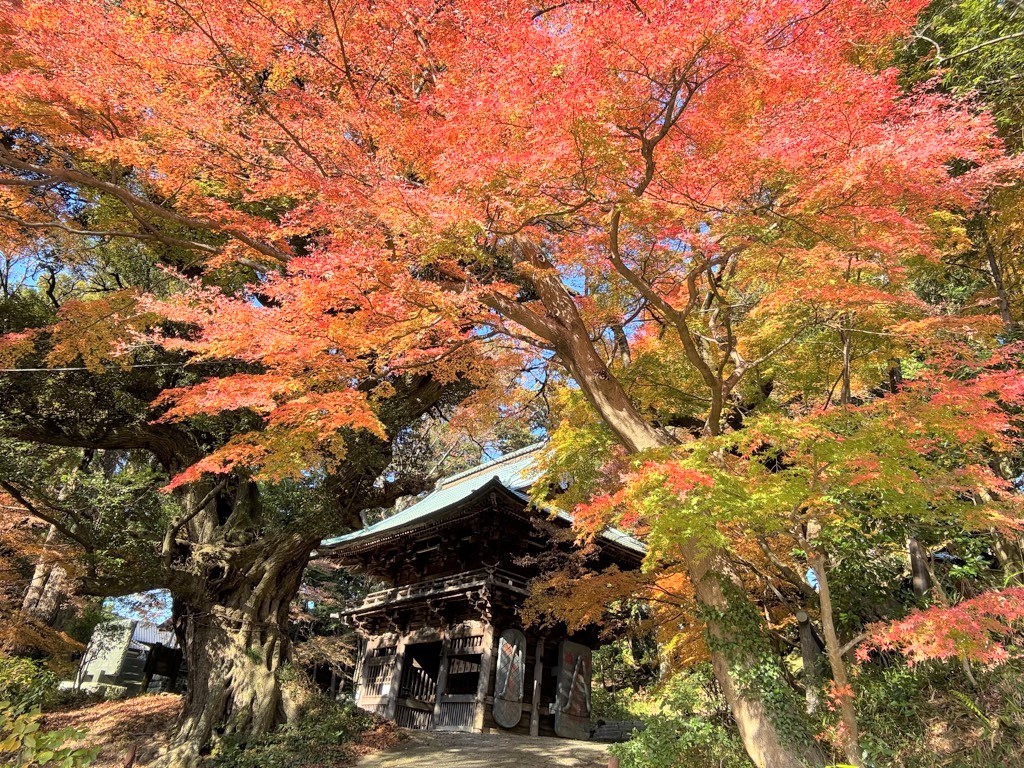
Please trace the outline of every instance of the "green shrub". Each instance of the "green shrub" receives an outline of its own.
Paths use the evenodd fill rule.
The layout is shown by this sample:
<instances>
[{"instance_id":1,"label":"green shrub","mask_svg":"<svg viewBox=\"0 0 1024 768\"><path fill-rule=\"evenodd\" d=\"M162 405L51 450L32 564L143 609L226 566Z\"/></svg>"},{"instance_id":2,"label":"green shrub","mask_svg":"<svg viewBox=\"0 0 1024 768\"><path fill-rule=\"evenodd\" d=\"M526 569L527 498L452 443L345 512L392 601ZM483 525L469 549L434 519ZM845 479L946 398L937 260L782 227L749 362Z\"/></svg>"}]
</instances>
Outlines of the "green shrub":
<instances>
[{"instance_id":1,"label":"green shrub","mask_svg":"<svg viewBox=\"0 0 1024 768\"><path fill-rule=\"evenodd\" d=\"M34 768L45 766L52 768L85 768L94 761L99 751L99 747L85 748L68 746L67 742L80 739L86 734L75 729L43 730L41 726L41 715L38 709L20 710L9 702L1 701L0 706L0 764L13 766L17 768Z\"/></svg>"},{"instance_id":2,"label":"green shrub","mask_svg":"<svg viewBox=\"0 0 1024 768\"><path fill-rule=\"evenodd\" d=\"M9 709L19 713L43 706L55 693L58 679L52 673L33 661L22 657L0 654L0 701L7 702Z\"/></svg>"},{"instance_id":3,"label":"green shrub","mask_svg":"<svg viewBox=\"0 0 1024 768\"><path fill-rule=\"evenodd\" d=\"M718 768L750 768L750 764L723 702L713 691L710 684L710 670L703 668L694 671L678 674L664 684L655 696L656 712L645 717L646 728L626 743L612 746L611 752L620 758L623 768L677 768L681 766L714 766Z\"/></svg>"},{"instance_id":4,"label":"green shrub","mask_svg":"<svg viewBox=\"0 0 1024 768\"><path fill-rule=\"evenodd\" d=\"M647 728L634 736L630 741L611 748L612 753L620 757L623 768L678 768L682 766L714 766L718 768L750 768L750 763L737 737L728 729L719 724L705 720L698 716L674 716L660 713L647 719Z\"/></svg>"},{"instance_id":5,"label":"green shrub","mask_svg":"<svg viewBox=\"0 0 1024 768\"><path fill-rule=\"evenodd\" d=\"M991 669L974 668L979 686L973 689L956 662L934 662L911 667L901 660L874 663L861 668L856 680L857 708L862 735L862 744L869 764L883 768L1000 768L1024 763L1024 691L1020 684L1024 663L1018 659Z\"/></svg>"},{"instance_id":6,"label":"green shrub","mask_svg":"<svg viewBox=\"0 0 1024 768\"><path fill-rule=\"evenodd\" d=\"M340 703L319 695L297 723L284 726L255 743L244 746L229 741L219 745L213 760L213 768L300 768L311 763L327 764L333 761L341 762L351 756L351 744L378 722L376 718L348 703Z\"/></svg>"},{"instance_id":7,"label":"green shrub","mask_svg":"<svg viewBox=\"0 0 1024 768\"><path fill-rule=\"evenodd\" d=\"M638 718L638 708L642 706L642 696L628 689L612 692L608 691L601 687L595 686L592 691L591 704L591 716L593 721L604 721L631 720Z\"/></svg>"}]
</instances>

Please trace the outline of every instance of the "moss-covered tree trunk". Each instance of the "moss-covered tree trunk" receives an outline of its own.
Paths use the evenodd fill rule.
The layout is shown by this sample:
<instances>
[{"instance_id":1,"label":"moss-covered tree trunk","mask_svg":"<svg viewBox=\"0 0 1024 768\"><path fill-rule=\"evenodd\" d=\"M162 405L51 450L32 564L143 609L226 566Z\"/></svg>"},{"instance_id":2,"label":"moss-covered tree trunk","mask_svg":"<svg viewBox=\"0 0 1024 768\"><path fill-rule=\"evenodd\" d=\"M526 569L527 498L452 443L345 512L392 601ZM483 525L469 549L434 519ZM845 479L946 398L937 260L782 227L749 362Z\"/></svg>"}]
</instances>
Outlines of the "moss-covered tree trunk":
<instances>
[{"instance_id":1,"label":"moss-covered tree trunk","mask_svg":"<svg viewBox=\"0 0 1024 768\"><path fill-rule=\"evenodd\" d=\"M801 768L824 765L823 754L809 735L793 690L787 690L778 661L770 653L765 630L739 582L725 553L692 537L678 543L699 604L706 616L714 672L735 720L746 751L757 768ZM573 297L568 293L560 274L535 245L520 239L517 244L522 261L530 267L530 283L544 308L543 314L496 294L488 299L493 308L550 344L600 418L630 453L667 448L675 442L642 415L596 349ZM720 405L711 409L705 433L718 434L722 415Z\"/></svg>"},{"instance_id":2,"label":"moss-covered tree trunk","mask_svg":"<svg viewBox=\"0 0 1024 768\"><path fill-rule=\"evenodd\" d=\"M729 706L748 756L757 768L801 768L824 765L824 756L811 736L798 699L783 677L778 659L773 654L761 619L732 573L731 565L722 553L690 544L682 547L697 600L705 614L714 675Z\"/></svg>"}]
</instances>

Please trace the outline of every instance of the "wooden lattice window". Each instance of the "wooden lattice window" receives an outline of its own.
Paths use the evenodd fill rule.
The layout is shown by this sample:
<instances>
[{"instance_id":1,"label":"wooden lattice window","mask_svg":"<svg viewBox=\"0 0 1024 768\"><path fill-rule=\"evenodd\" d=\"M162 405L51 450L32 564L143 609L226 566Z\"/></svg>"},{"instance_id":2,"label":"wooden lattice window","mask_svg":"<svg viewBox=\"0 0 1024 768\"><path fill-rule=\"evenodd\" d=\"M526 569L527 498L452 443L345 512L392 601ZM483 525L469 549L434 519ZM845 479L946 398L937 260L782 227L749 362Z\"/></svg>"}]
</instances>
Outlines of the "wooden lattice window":
<instances>
[{"instance_id":1,"label":"wooden lattice window","mask_svg":"<svg viewBox=\"0 0 1024 768\"><path fill-rule=\"evenodd\" d=\"M390 682L394 671L396 656L396 648L392 646L374 648L368 652L366 662L366 669L363 695L369 697L382 696L385 688Z\"/></svg>"}]
</instances>

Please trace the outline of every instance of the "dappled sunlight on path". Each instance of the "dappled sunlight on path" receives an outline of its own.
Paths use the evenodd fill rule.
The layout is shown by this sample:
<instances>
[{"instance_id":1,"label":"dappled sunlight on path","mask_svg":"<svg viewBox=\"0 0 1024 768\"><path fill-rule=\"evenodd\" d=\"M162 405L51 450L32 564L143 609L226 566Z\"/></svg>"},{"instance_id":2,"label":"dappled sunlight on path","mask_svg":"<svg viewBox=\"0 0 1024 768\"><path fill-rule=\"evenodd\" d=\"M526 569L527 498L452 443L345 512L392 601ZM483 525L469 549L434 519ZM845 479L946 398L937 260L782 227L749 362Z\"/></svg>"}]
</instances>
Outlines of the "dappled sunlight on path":
<instances>
[{"instance_id":1,"label":"dappled sunlight on path","mask_svg":"<svg viewBox=\"0 0 1024 768\"><path fill-rule=\"evenodd\" d=\"M520 736L456 733L410 732L408 738L394 748L362 758L357 768L604 768L608 765L607 746L599 744L552 738L535 738Z\"/></svg>"}]
</instances>

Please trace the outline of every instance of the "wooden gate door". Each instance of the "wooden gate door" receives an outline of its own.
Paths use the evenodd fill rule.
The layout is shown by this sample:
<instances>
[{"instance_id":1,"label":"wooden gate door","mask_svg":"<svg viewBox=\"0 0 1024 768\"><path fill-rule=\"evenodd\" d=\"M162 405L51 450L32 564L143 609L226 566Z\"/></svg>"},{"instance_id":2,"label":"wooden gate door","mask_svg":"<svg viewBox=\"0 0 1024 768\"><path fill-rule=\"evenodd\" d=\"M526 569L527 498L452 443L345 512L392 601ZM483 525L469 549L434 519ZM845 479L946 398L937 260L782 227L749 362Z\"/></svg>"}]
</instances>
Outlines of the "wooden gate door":
<instances>
[{"instance_id":1,"label":"wooden gate door","mask_svg":"<svg viewBox=\"0 0 1024 768\"><path fill-rule=\"evenodd\" d=\"M442 662L444 666L441 673L442 684L434 719L433 728L440 731L474 731L478 708L484 636L476 634L450 638Z\"/></svg>"},{"instance_id":2,"label":"wooden gate door","mask_svg":"<svg viewBox=\"0 0 1024 768\"><path fill-rule=\"evenodd\" d=\"M431 642L406 645L395 716L396 724L405 727L424 730L432 728L441 663L442 642Z\"/></svg>"}]
</instances>

